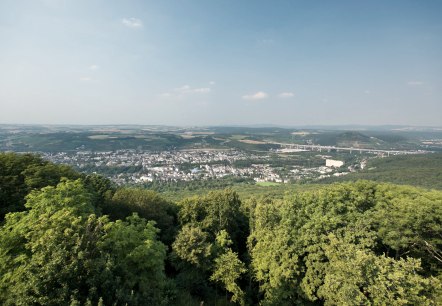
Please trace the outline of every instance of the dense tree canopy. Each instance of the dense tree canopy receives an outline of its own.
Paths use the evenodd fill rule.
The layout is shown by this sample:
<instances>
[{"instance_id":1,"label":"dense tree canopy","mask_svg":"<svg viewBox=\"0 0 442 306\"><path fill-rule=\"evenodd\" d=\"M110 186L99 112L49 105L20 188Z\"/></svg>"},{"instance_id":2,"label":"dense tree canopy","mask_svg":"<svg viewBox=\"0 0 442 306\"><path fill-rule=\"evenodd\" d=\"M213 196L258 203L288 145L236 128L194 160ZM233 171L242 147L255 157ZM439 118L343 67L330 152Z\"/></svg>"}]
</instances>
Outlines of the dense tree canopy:
<instances>
[{"instance_id":1,"label":"dense tree canopy","mask_svg":"<svg viewBox=\"0 0 442 306\"><path fill-rule=\"evenodd\" d=\"M435 305L442 304L442 192L366 181L333 185L289 194L283 199L268 197L251 198L243 203L232 189L213 191L201 196L184 199L177 204L164 200L160 194L147 190L114 186L109 180L100 176L79 174L67 167L54 165L32 155L0 154L0 204L2 221L0 225L0 305L198 305L202 301L206 304L231 305Z\"/></svg>"},{"instance_id":2,"label":"dense tree canopy","mask_svg":"<svg viewBox=\"0 0 442 306\"><path fill-rule=\"evenodd\" d=\"M48 186L39 191L33 191L27 198L26 207L27 211L8 214L4 225L0 231L0 301L7 305L61 305L76 301L82 304L88 302L97 303L100 299L106 304L124 304L141 305L147 301L157 305L166 299L162 290L165 285L164 263L166 248L156 237L158 231L152 222L147 222L135 215L124 221L111 222L105 217L99 217L95 214L91 195L83 185L81 180L60 182L56 187Z\"/></svg>"},{"instance_id":3,"label":"dense tree canopy","mask_svg":"<svg viewBox=\"0 0 442 306\"><path fill-rule=\"evenodd\" d=\"M352 184L332 185L316 192L307 192L288 197L283 201L269 205L269 203L258 204L255 209L251 235L249 239L250 252L252 257L252 268L264 294L264 304L273 305L290 305L295 303L318 302L332 305L339 304L396 304L401 305L436 304L437 293L440 288L440 271L441 265L434 253L441 249L441 193L391 185L378 185L365 181ZM422 262L427 266L423 270Z\"/></svg>"},{"instance_id":4,"label":"dense tree canopy","mask_svg":"<svg viewBox=\"0 0 442 306\"><path fill-rule=\"evenodd\" d=\"M103 213L107 214L114 219L122 219L136 212L139 216L148 220L153 220L156 222L156 226L161 230L160 234L161 240L167 243L171 243L175 234L177 222L177 206L163 199L158 193L149 190L133 188L120 188L114 193L112 198L107 203L103 210Z\"/></svg>"},{"instance_id":5,"label":"dense tree canopy","mask_svg":"<svg viewBox=\"0 0 442 306\"><path fill-rule=\"evenodd\" d=\"M230 292L232 302L244 303L244 293L237 283L240 276L246 272L245 265L240 259L238 253L245 248L245 242L247 238L247 225L246 218L241 211L241 202L236 193L230 190L211 192L203 197L195 197L186 199L180 203L179 221L182 225L182 229L177 235L176 239L172 246L174 262L180 272L180 277L186 280L184 287L204 298L208 298L210 292L217 283L221 284L226 292ZM201 287L201 278L206 280L205 286ZM213 280L213 284L207 283L207 280ZM229 266L224 265L228 260ZM189 281L190 275L193 280Z\"/></svg>"},{"instance_id":6,"label":"dense tree canopy","mask_svg":"<svg viewBox=\"0 0 442 306\"><path fill-rule=\"evenodd\" d=\"M30 154L19 155L12 153L0 153L0 221L4 219L5 213L24 210L25 197L31 190L49 186L56 186L62 177L73 179L80 177L80 175L67 166L61 165L56 165L43 160L38 156Z\"/></svg>"}]
</instances>

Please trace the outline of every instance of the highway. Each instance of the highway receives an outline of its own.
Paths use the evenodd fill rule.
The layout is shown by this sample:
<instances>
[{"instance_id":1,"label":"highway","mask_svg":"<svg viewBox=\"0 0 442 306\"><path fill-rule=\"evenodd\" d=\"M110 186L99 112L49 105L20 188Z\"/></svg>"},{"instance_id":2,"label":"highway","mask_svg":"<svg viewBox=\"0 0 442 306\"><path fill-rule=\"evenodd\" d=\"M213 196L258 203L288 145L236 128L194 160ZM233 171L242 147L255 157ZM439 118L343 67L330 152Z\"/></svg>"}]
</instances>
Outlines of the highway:
<instances>
[{"instance_id":1,"label":"highway","mask_svg":"<svg viewBox=\"0 0 442 306\"><path fill-rule=\"evenodd\" d=\"M318 152L327 151L327 152L334 151L338 152L341 151L347 151L351 153L353 152L379 154L386 154L387 156L392 155L403 155L420 154L431 153L431 151L413 150L392 150L370 149L366 148L344 147L329 146L313 145L307 145L284 143L274 143L286 148L291 149L310 151L320 151Z\"/></svg>"}]
</instances>

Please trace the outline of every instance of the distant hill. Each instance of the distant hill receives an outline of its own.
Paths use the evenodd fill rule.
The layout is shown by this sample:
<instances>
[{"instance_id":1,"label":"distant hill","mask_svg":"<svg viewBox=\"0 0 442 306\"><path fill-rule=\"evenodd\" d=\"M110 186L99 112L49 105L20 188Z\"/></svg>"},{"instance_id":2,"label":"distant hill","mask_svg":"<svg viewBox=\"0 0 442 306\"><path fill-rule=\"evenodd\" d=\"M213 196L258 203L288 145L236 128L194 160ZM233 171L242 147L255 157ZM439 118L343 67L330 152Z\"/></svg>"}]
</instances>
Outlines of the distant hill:
<instances>
[{"instance_id":1,"label":"distant hill","mask_svg":"<svg viewBox=\"0 0 442 306\"><path fill-rule=\"evenodd\" d=\"M276 147L274 143L314 144L330 146L407 150L421 149L434 151L442 150L442 132L435 129L430 131L404 129L376 130L360 130L290 129L279 127L230 127L226 126L212 127L178 127L156 126L54 126L0 125L0 150L22 152L46 152L83 150L104 151L124 149L155 150L217 148L227 149L232 148L261 151Z\"/></svg>"},{"instance_id":2,"label":"distant hill","mask_svg":"<svg viewBox=\"0 0 442 306\"><path fill-rule=\"evenodd\" d=\"M339 181L351 181L360 179L364 179L385 182L389 182L397 184L403 184L423 187L442 190L442 153L435 153L432 154L400 156L396 156L384 158L377 158L369 161L367 165L363 171L344 176L324 179L320 183L327 183Z\"/></svg>"},{"instance_id":3,"label":"distant hill","mask_svg":"<svg viewBox=\"0 0 442 306\"><path fill-rule=\"evenodd\" d=\"M383 144L383 141L367 135L358 131L337 131L331 132L323 131L325 132L314 134L313 140L315 144L324 145L334 146L349 147L369 147L374 148L378 147Z\"/></svg>"},{"instance_id":4,"label":"distant hill","mask_svg":"<svg viewBox=\"0 0 442 306\"><path fill-rule=\"evenodd\" d=\"M372 143L372 139L370 137L359 132L352 131L348 131L341 134L337 136L336 143L337 141L336 145L345 147L347 146L358 147L367 145Z\"/></svg>"}]
</instances>

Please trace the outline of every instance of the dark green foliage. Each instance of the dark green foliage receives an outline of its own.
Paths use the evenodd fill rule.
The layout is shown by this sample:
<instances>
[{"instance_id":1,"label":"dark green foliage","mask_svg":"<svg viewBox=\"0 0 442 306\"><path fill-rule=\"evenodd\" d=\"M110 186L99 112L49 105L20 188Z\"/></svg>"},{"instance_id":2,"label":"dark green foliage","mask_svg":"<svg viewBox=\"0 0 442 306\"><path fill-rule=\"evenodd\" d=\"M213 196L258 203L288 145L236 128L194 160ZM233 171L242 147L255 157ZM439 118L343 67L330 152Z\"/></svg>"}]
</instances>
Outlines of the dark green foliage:
<instances>
[{"instance_id":1,"label":"dark green foliage","mask_svg":"<svg viewBox=\"0 0 442 306\"><path fill-rule=\"evenodd\" d=\"M98 238L93 235L98 232L102 222L86 216L93 213L90 194L86 192L79 181L61 183L58 188L46 187L40 192L35 191L28 196L27 211L7 215L5 225L0 231L1 283L0 299L2 303L12 305L49 304L54 305L68 302L74 290L80 290L79 294L85 298L90 294L81 290L81 283L87 282L84 278L89 272L87 266L92 267L94 261L93 248Z\"/></svg>"},{"instance_id":2,"label":"dark green foliage","mask_svg":"<svg viewBox=\"0 0 442 306\"><path fill-rule=\"evenodd\" d=\"M247 270L244 263L238 258L238 254L232 251L230 247L232 241L230 240L226 231L221 231L216 238L215 248L217 248L218 256L214 259L213 270L210 280L217 282L222 284L226 291L232 293L231 301L244 305L245 298L244 291L239 287L238 281L240 278Z\"/></svg>"},{"instance_id":3,"label":"dark green foliage","mask_svg":"<svg viewBox=\"0 0 442 306\"><path fill-rule=\"evenodd\" d=\"M0 153L0 221L4 219L6 213L24 210L25 197L32 189L39 189L46 186L56 186L62 177L73 179L80 177L80 175L67 166L61 165L56 165L43 160L39 156L28 154L20 155L13 153Z\"/></svg>"},{"instance_id":4,"label":"dark green foliage","mask_svg":"<svg viewBox=\"0 0 442 306\"><path fill-rule=\"evenodd\" d=\"M115 303L119 305L167 305L168 303L164 290L167 282L164 272L164 262L166 254L166 247L162 243L157 241L157 234L158 230L154 227L154 222L146 222L146 220L135 215L124 221L109 222L104 227L104 234L97 247L103 255L105 262L105 269L101 272L107 276L101 285L102 293L106 304L110 304Z\"/></svg>"},{"instance_id":5,"label":"dark green foliage","mask_svg":"<svg viewBox=\"0 0 442 306\"><path fill-rule=\"evenodd\" d=\"M146 188L151 189L161 193L167 192L175 194L185 191L199 191L203 189L212 190L223 189L232 187L236 186L240 184L244 185L247 184L255 184L255 182L252 178L248 178L232 176L226 176L222 178L200 180L186 181L166 181L168 182L161 181L155 181L142 184Z\"/></svg>"},{"instance_id":6,"label":"dark green foliage","mask_svg":"<svg viewBox=\"0 0 442 306\"><path fill-rule=\"evenodd\" d=\"M176 229L177 207L164 199L157 193L149 190L132 188L121 188L114 193L111 200L107 202L103 209L103 213L108 215L115 220L124 218L131 215L135 212L141 217L148 220L152 220L156 222L156 226L161 230L160 234L161 240L168 244L172 243Z\"/></svg>"},{"instance_id":7,"label":"dark green foliage","mask_svg":"<svg viewBox=\"0 0 442 306\"><path fill-rule=\"evenodd\" d=\"M235 249L240 251L244 250L244 243L247 239L248 229L247 220L240 210L241 202L236 192L228 189L221 191L215 191L209 192L206 196L189 198L184 200L180 203L179 220L181 224L191 224L200 228L208 233L214 239L220 231L225 230L231 238Z\"/></svg>"},{"instance_id":8,"label":"dark green foliage","mask_svg":"<svg viewBox=\"0 0 442 306\"><path fill-rule=\"evenodd\" d=\"M174 243L172 257L176 266L180 272L178 279L188 280L186 283L178 283L178 285L203 298L211 298L214 286L201 290L201 278L222 284L226 292L230 292L232 301L243 303L245 294L236 282L245 271L245 267L238 254L245 251L245 243L247 235L247 220L241 209L241 203L236 193L230 190L210 192L204 197L195 197L186 199L180 203L179 221L183 226ZM230 267L222 264L227 260L232 260ZM189 276L195 274L197 276L191 281Z\"/></svg>"},{"instance_id":9,"label":"dark green foliage","mask_svg":"<svg viewBox=\"0 0 442 306\"><path fill-rule=\"evenodd\" d=\"M159 305L168 302L164 289L167 283L164 271L164 263L166 247L156 239L157 231L153 224L135 215L124 221L111 222L105 217L96 218L92 201L92 196L79 180L62 182L56 187L46 187L39 191L32 192L27 198L27 211L8 214L4 225L0 230L0 303L7 305L65 305L71 303L84 304L88 302L96 304L101 300L105 305L118 304L142 305L151 304Z\"/></svg>"},{"instance_id":10,"label":"dark green foliage","mask_svg":"<svg viewBox=\"0 0 442 306\"><path fill-rule=\"evenodd\" d=\"M114 183L113 183L108 179L100 175L95 174L83 175L83 181L86 188L92 193L94 197L93 201L95 207L101 211L103 210L104 206L109 203L109 202L113 196L117 189Z\"/></svg>"},{"instance_id":11,"label":"dark green foliage","mask_svg":"<svg viewBox=\"0 0 442 306\"><path fill-rule=\"evenodd\" d=\"M440 277L441 263L435 255L442 247L440 239L442 235L441 220L442 194L438 192L427 192L409 187L399 187L391 185L378 185L364 181L353 184L332 185L315 192L306 192L289 197L282 201L257 203L252 224L252 232L249 240L253 271L265 296L264 305L285 305L312 302L319 302L331 305L342 304L435 305L441 282L434 277ZM422 269L421 262L428 268Z\"/></svg>"},{"instance_id":12,"label":"dark green foliage","mask_svg":"<svg viewBox=\"0 0 442 306\"><path fill-rule=\"evenodd\" d=\"M431 274L435 275L442 272L442 200L440 191L429 191L424 193L420 190L408 187L393 187L389 185L378 186L378 193L382 193L383 197L379 201L371 216L373 226L376 230L384 248L383 251L388 255L395 258L410 256L416 258L420 258L427 274Z\"/></svg>"}]
</instances>

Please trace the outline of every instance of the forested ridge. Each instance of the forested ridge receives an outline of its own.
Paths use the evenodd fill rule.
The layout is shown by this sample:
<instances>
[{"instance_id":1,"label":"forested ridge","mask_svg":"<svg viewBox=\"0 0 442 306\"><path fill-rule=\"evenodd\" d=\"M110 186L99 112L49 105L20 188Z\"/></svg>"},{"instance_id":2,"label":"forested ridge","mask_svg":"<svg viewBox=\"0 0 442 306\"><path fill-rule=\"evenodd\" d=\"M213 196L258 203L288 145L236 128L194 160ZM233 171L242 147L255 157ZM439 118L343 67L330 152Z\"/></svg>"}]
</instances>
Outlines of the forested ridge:
<instances>
[{"instance_id":1,"label":"forested ridge","mask_svg":"<svg viewBox=\"0 0 442 306\"><path fill-rule=\"evenodd\" d=\"M218 190L172 202L151 190L115 186L104 177L79 173L66 166L49 163L34 155L0 154L0 305L202 305L311 305L437 305L442 303L442 191L367 181L326 185L310 190L288 193L283 199L261 196L243 200L231 189Z\"/></svg>"},{"instance_id":2,"label":"forested ridge","mask_svg":"<svg viewBox=\"0 0 442 306\"><path fill-rule=\"evenodd\" d=\"M327 178L320 182L324 183L350 181L361 179L383 182L388 182L396 184L404 184L442 190L442 153L432 153L428 154L423 154L399 156L395 156L383 158L376 158L369 160L367 166L362 171L354 172L344 176Z\"/></svg>"}]
</instances>

